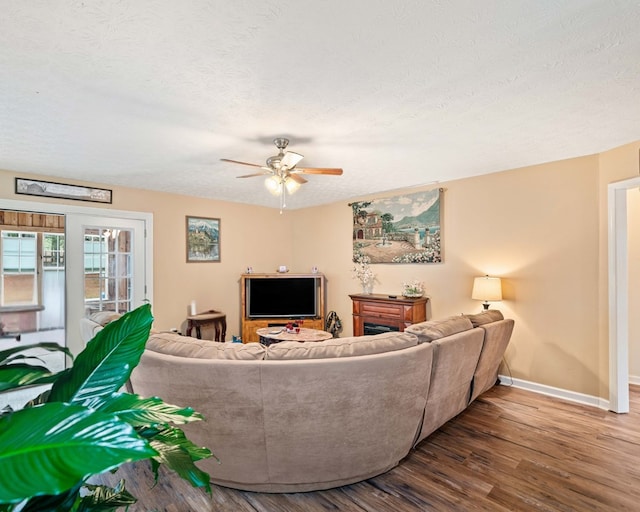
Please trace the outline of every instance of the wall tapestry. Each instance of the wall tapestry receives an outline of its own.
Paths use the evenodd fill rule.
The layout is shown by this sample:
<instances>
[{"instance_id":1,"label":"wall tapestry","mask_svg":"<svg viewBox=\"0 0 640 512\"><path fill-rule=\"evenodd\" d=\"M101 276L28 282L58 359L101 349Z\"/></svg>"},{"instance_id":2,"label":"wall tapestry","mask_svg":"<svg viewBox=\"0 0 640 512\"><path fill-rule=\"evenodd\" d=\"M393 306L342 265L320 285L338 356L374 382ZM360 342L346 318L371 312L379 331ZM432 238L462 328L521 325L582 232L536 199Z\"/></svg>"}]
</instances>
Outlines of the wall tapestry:
<instances>
[{"instance_id":1,"label":"wall tapestry","mask_svg":"<svg viewBox=\"0 0 640 512\"><path fill-rule=\"evenodd\" d=\"M441 232L441 202L443 188L373 200L351 203L353 214L353 261L367 260L371 263L442 263Z\"/></svg>"}]
</instances>

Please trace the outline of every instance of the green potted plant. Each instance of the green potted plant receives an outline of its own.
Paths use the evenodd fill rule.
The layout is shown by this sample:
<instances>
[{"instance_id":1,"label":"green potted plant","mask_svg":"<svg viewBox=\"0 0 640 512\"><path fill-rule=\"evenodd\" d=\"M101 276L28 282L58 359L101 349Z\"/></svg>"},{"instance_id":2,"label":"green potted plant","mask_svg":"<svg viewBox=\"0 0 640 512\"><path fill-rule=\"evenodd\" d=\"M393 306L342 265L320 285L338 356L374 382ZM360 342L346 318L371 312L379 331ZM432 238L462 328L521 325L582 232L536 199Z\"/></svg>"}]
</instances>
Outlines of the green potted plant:
<instances>
[{"instance_id":1,"label":"green potted plant","mask_svg":"<svg viewBox=\"0 0 640 512\"><path fill-rule=\"evenodd\" d=\"M68 350L53 343L41 343L0 351L0 392L44 384L52 384L51 389L36 397L19 410L2 410L0 417L0 512L71 511L111 511L136 502L135 498L128 493L122 481L114 488L86 483L91 476L115 469L124 463L148 459L157 478L159 465L164 464L193 485L210 491L209 475L198 468L194 462L212 455L209 449L195 446L176 425L203 419L201 415L189 408L184 408L164 403L159 397L143 398L135 394L120 392L142 355L153 319L149 305L144 305L105 326L76 358L72 367L54 374L24 352L34 348L63 352L71 357Z\"/></svg>"}]
</instances>

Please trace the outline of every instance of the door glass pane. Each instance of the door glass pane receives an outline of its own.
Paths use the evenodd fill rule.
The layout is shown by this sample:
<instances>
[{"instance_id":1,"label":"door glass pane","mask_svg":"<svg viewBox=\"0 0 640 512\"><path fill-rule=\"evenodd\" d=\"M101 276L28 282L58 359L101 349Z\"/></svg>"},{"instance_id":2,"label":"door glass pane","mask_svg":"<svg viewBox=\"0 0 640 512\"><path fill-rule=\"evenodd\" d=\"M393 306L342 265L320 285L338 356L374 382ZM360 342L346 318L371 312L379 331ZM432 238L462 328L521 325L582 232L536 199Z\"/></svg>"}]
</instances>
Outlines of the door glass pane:
<instances>
[{"instance_id":1,"label":"door glass pane","mask_svg":"<svg viewBox=\"0 0 640 512\"><path fill-rule=\"evenodd\" d=\"M53 329L64 325L65 311L65 296L64 292L65 274L65 235L62 233L43 233L42 260L42 298L44 309L41 315L41 329Z\"/></svg>"},{"instance_id":2,"label":"door glass pane","mask_svg":"<svg viewBox=\"0 0 640 512\"><path fill-rule=\"evenodd\" d=\"M109 311L126 312L131 309L132 299L132 285L131 264L133 256L131 252L133 231L126 229L98 228L86 228L84 235L85 239L84 248L85 276L85 305L86 313L90 314L97 311Z\"/></svg>"},{"instance_id":3,"label":"door glass pane","mask_svg":"<svg viewBox=\"0 0 640 512\"><path fill-rule=\"evenodd\" d=\"M64 347L66 343L65 320L65 240L64 235L65 217L60 215L21 211L1 210L4 227L0 231L0 306L11 306L6 308L0 308L0 343L3 349L24 347L42 342L52 342ZM45 385L9 391L0 395L0 410L8 405L14 409L22 408L26 402L45 390L49 386ZM37 366L44 366L53 372L65 368L65 358L62 353L32 348L27 351Z\"/></svg>"},{"instance_id":4,"label":"door glass pane","mask_svg":"<svg viewBox=\"0 0 640 512\"><path fill-rule=\"evenodd\" d=\"M37 248L37 233L33 232L11 231L2 230L1 235L1 255L0 306L34 305L38 303L36 262Z\"/></svg>"}]
</instances>

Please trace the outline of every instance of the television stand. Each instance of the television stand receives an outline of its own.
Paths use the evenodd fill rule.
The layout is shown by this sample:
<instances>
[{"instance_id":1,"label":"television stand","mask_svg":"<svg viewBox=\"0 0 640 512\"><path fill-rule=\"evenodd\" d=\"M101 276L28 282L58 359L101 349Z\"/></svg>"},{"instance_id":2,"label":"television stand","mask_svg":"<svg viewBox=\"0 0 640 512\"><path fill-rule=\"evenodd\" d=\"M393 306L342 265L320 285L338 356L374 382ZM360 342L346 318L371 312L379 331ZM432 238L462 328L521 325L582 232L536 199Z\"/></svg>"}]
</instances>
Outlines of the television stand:
<instances>
[{"instance_id":1,"label":"television stand","mask_svg":"<svg viewBox=\"0 0 640 512\"><path fill-rule=\"evenodd\" d=\"M326 310L325 277L322 273L310 274L274 273L253 273L251 274L242 274L241 279L241 325L242 339L243 343L254 342L260 342L260 337L257 332L261 328L286 326L289 323L297 323L301 322L300 326L311 329L324 330ZM254 318L247 315L247 279L273 278L286 279L295 277L316 278L319 280L318 292L318 315L314 317L293 318L281 317L264 317ZM277 300L276 296L273 300Z\"/></svg>"}]
</instances>

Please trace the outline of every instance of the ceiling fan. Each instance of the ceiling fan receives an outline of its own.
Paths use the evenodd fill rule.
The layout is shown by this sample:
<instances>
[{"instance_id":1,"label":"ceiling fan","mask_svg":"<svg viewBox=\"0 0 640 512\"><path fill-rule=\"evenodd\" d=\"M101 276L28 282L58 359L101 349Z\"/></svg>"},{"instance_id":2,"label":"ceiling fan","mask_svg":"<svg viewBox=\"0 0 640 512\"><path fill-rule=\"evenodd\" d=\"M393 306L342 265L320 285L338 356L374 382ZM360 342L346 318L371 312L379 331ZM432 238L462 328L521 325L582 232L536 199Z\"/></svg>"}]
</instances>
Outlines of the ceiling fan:
<instances>
[{"instance_id":1,"label":"ceiling fan","mask_svg":"<svg viewBox=\"0 0 640 512\"><path fill-rule=\"evenodd\" d=\"M222 161L244 165L258 168L262 171L254 173L238 176L238 178L245 178L261 176L266 176L265 185L272 194L281 196L280 212L286 206L285 197L286 193L292 194L303 184L308 182L301 174L336 175L342 175L343 171L341 168L319 168L297 167L298 163L303 159L303 155L290 151L285 151L290 141L285 138L275 138L273 142L279 150L278 154L267 158L266 165L261 165L223 158Z\"/></svg>"}]
</instances>

